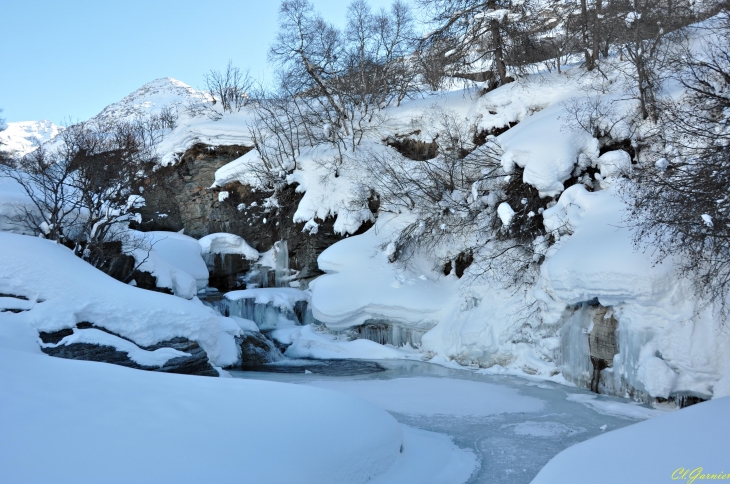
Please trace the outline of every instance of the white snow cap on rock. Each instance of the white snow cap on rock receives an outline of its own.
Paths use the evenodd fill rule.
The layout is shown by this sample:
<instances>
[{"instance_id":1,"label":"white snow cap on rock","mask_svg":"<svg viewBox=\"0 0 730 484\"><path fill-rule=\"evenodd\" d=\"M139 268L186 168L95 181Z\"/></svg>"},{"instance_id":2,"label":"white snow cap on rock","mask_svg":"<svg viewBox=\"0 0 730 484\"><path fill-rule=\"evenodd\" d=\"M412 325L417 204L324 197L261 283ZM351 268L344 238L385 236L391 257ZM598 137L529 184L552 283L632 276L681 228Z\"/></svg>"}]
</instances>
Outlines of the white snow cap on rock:
<instances>
[{"instance_id":1,"label":"white snow cap on rock","mask_svg":"<svg viewBox=\"0 0 730 484\"><path fill-rule=\"evenodd\" d=\"M254 261L258 260L260 256L259 252L248 245L244 239L237 235L226 233L213 233L202 238L198 241L202 249L203 253L222 254L239 254L249 261Z\"/></svg>"},{"instance_id":2,"label":"white snow cap on rock","mask_svg":"<svg viewBox=\"0 0 730 484\"><path fill-rule=\"evenodd\" d=\"M503 202L498 206L497 211L498 215L500 218L504 226L509 226L515 213L511 206L507 202Z\"/></svg>"}]
</instances>

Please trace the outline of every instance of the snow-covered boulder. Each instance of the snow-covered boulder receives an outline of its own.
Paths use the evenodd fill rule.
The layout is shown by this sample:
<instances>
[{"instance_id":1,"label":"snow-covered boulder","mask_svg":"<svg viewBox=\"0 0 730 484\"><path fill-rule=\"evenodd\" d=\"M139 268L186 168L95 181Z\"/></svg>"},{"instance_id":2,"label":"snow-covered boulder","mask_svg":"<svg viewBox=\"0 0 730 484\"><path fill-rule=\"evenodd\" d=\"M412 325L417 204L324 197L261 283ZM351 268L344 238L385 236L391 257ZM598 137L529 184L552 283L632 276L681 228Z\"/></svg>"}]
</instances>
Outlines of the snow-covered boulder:
<instances>
[{"instance_id":1,"label":"snow-covered boulder","mask_svg":"<svg viewBox=\"0 0 730 484\"><path fill-rule=\"evenodd\" d=\"M132 341L140 347L147 347L179 337L198 342L214 365L225 366L235 364L239 357L239 350L234 339L243 331L232 319L222 317L212 309L205 306L197 299L190 300L136 288L113 279L77 257L67 248L45 239L0 232L0 294L13 295L25 305L20 312L11 315L37 330L50 333L65 329L78 329L78 323L89 323Z\"/></svg>"}]
</instances>

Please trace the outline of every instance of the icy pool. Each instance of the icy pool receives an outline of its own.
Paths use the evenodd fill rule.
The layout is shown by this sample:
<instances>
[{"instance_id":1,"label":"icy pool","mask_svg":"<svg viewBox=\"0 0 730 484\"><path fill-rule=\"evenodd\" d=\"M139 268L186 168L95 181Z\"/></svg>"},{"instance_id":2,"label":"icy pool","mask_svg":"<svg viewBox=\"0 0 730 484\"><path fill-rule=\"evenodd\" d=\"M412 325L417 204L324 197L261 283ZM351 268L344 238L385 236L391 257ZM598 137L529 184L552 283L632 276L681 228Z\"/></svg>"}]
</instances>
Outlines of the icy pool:
<instances>
[{"instance_id":1,"label":"icy pool","mask_svg":"<svg viewBox=\"0 0 730 484\"><path fill-rule=\"evenodd\" d=\"M551 458L567 447L592 437L662 413L658 410L624 399L595 395L585 390L555 383L504 376L485 375L466 370L457 370L422 362L402 360L380 360L376 362L357 360L318 361L314 360L294 360L278 366L271 372L230 372L237 378L257 379L304 384L341 391L369 401L387 410L402 424L450 436L459 447L473 451L481 463L467 483L501 482L518 484L528 483Z\"/></svg>"}]
</instances>

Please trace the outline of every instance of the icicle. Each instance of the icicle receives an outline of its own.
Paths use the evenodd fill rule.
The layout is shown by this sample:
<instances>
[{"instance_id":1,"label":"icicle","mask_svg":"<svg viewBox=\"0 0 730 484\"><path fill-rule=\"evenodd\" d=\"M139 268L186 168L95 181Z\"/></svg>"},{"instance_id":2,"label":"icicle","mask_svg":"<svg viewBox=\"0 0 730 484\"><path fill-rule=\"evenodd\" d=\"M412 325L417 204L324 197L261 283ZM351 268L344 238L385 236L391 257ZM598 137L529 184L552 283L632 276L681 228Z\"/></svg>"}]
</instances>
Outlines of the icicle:
<instances>
[{"instance_id":1,"label":"icicle","mask_svg":"<svg viewBox=\"0 0 730 484\"><path fill-rule=\"evenodd\" d=\"M274 243L275 273L275 287L289 287L289 278L290 274L289 265L289 261L288 244L286 240L282 240Z\"/></svg>"},{"instance_id":2,"label":"icicle","mask_svg":"<svg viewBox=\"0 0 730 484\"><path fill-rule=\"evenodd\" d=\"M387 344L398 347L404 346L407 344L414 348L419 348L421 345L421 340L426 331L421 331L417 329L407 327L400 324L379 320L371 320L366 322L362 325L354 329L359 339L367 339L382 344Z\"/></svg>"}]
</instances>

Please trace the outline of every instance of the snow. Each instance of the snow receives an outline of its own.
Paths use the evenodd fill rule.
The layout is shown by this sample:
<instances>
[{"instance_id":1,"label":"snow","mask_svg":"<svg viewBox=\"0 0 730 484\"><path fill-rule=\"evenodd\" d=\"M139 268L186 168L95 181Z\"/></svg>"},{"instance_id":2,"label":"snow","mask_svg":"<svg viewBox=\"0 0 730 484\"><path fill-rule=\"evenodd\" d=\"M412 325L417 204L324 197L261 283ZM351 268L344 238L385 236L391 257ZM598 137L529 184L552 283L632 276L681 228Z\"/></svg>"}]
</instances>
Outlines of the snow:
<instances>
[{"instance_id":1,"label":"snow","mask_svg":"<svg viewBox=\"0 0 730 484\"><path fill-rule=\"evenodd\" d=\"M229 366L238 360L238 349L233 338L242 331L232 319L222 317L196 299L186 300L179 297L139 289L115 280L75 256L70 250L45 239L0 232L0 294L26 297L32 304L32 309L17 314L1 313L7 317L19 320L40 331L54 331L73 327L80 322L90 322L144 346L148 346L180 336L197 341L206 352L213 365Z\"/></svg>"},{"instance_id":2,"label":"snow","mask_svg":"<svg viewBox=\"0 0 730 484\"><path fill-rule=\"evenodd\" d=\"M203 237L198 241L202 249L202 252L206 254L238 254L242 256L247 260L252 261L258 260L260 256L258 252L249 246L244 239L234 234L222 233L213 233Z\"/></svg>"},{"instance_id":3,"label":"snow","mask_svg":"<svg viewBox=\"0 0 730 484\"><path fill-rule=\"evenodd\" d=\"M498 206L497 211L498 215L500 218L504 226L509 226L513 217L514 217L515 212L507 202L503 202Z\"/></svg>"},{"instance_id":4,"label":"snow","mask_svg":"<svg viewBox=\"0 0 730 484\"><path fill-rule=\"evenodd\" d=\"M386 474L374 478L369 484L453 484L467 482L477 466L476 456L471 452L465 451L454 444L451 438L444 435L403 425L403 431L404 449L402 458L392 466Z\"/></svg>"},{"instance_id":5,"label":"snow","mask_svg":"<svg viewBox=\"0 0 730 484\"><path fill-rule=\"evenodd\" d=\"M42 144L50 140L63 130L63 127L56 125L47 119L42 121L33 121L13 122L7 123L7 129L0 131L0 150L10 152L20 156L30 153Z\"/></svg>"},{"instance_id":6,"label":"snow","mask_svg":"<svg viewBox=\"0 0 730 484\"><path fill-rule=\"evenodd\" d=\"M600 170L601 176L605 179L611 177L615 177L628 174L631 167L631 159L628 152L621 150L616 150L607 152L600 156L596 162Z\"/></svg>"},{"instance_id":7,"label":"snow","mask_svg":"<svg viewBox=\"0 0 730 484\"><path fill-rule=\"evenodd\" d=\"M144 240L148 240L153 250L159 257L163 261L180 271L195 279L196 289L191 295L189 291L181 291L173 281L181 276L173 270L171 275L167 277L162 274L162 268L158 265L150 271L158 278L158 287L176 288L175 293L182 297L191 298L200 290L207 287L209 273L206 265L201 256L202 251L198 240L180 233L158 231L144 232ZM145 263L140 269L144 270L150 266ZM169 283L161 282L160 278L171 281Z\"/></svg>"},{"instance_id":8,"label":"snow","mask_svg":"<svg viewBox=\"0 0 730 484\"><path fill-rule=\"evenodd\" d=\"M327 248L318 258L318 265L326 274L310 283L314 318L326 323L329 328L342 329L359 325L369 319L379 319L402 323L411 327L430 329L440 320L442 310L454 292L453 282L443 281L444 276L425 270L419 274L390 263L386 251L382 249L400 222L385 215L379 218L374 227L363 234L345 239Z\"/></svg>"},{"instance_id":9,"label":"snow","mask_svg":"<svg viewBox=\"0 0 730 484\"><path fill-rule=\"evenodd\" d=\"M730 398L725 397L699 404L604 434L566 449L551 460L533 480L533 484L552 484L558 482L566 484L586 482L586 476L590 476L590 481L597 484L612 483L629 480L633 482L659 482L675 480L690 482L707 479L707 475L717 475L713 479L725 479L728 471L726 437L730 429ZM677 439L677 436L688 436L693 438Z\"/></svg>"},{"instance_id":10,"label":"snow","mask_svg":"<svg viewBox=\"0 0 730 484\"><path fill-rule=\"evenodd\" d=\"M566 128L560 117L565 115L564 105L555 104L529 117L497 138L505 151L502 157L502 165L507 173L511 173L516 165L524 168L523 181L538 189L540 196L554 196L563 191L563 182L570 177L579 155L584 154L590 159L597 159L599 147L598 140L584 132Z\"/></svg>"},{"instance_id":11,"label":"snow","mask_svg":"<svg viewBox=\"0 0 730 484\"><path fill-rule=\"evenodd\" d=\"M194 244L183 238L174 238L170 236L171 232L144 233L130 230L130 239L124 248L126 253L130 253L134 258L137 269L143 272L148 272L156 278L156 287L170 289L173 294L184 299L190 299L196 296L198 290L206 287L208 278L207 267L200 267L199 258L201 262L198 242L193 239ZM199 279L187 272L188 269L196 272ZM160 250L156 250L157 243L161 243ZM176 263L184 266L186 270L176 265Z\"/></svg>"},{"instance_id":12,"label":"snow","mask_svg":"<svg viewBox=\"0 0 730 484\"><path fill-rule=\"evenodd\" d=\"M558 237L547 253L536 284L515 292L479 278L477 269L468 269L462 280L442 273L444 260L454 257L453 246L416 254L406 263L388 261L394 254L397 232L413 219L410 213L388 214L382 206L374 227L363 234L346 238L323 251L317 263L325 273L310 284L312 314L335 334L285 318L263 324L281 342L291 343L290 354L323 357L424 357L445 365L467 365L486 373L529 375L555 381L579 381L589 366L584 330L590 329L578 307L592 300L611 308L619 323L619 353L602 377L602 389L622 396L628 392L643 400L685 394L707 398L730 394L730 337L719 322L713 308L697 298L690 284L677 275L671 258L655 266L650 252L635 251L631 230L626 227L620 190L632 168L629 154L621 150L599 154L599 141L575 126L572 99L584 102L605 101L623 115L637 108L625 95L618 69L589 73L570 65L562 74L544 72L530 75L481 95L478 89L455 89L404 101L399 107L387 107L377 135L363 137L358 156L341 155L327 146L306 147L277 174L304 194L293 217L309 235L318 233L322 220L333 216L335 234L353 234L374 217L367 204L372 186L362 166L370 154L397 154L381 142L389 136L405 135L430 143L438 133L439 120L447 113L477 133L513 126L496 138L503 151L501 164L508 173L524 167L522 180L538 189L542 197L559 197L555 206L544 211L545 228ZM195 143L252 145L249 133L251 113L246 107L240 113L192 116L184 106L206 100L208 95L168 77L154 81L104 111L100 116L137 117L157 113L168 106L178 111L179 121L158 146L162 164L176 163L177 155ZM193 298L204 279L165 250L139 254L158 278L158 284L185 298ZM418 333L422 343L417 352L354 341L341 333L370 320ZM262 155L253 150L217 170L214 185L219 187L238 182L260 187L256 171ZM233 253L274 266L273 252L259 256L243 239L231 234L213 234L199 241L203 254ZM9 228L10 200L22 199L22 193L0 180L0 228ZM598 169L591 194L580 183L564 190L565 181L590 167ZM617 141L632 135L625 121L603 126ZM512 223L512 207L502 203L496 211L504 224ZM675 98L682 93L674 82L666 91ZM272 298L270 316L293 301L275 307ZM235 326L251 328L251 321L244 318ZM656 165L666 168L670 162L663 158Z\"/></svg>"},{"instance_id":13,"label":"snow","mask_svg":"<svg viewBox=\"0 0 730 484\"><path fill-rule=\"evenodd\" d=\"M439 461L453 468L469 460L455 454L445 438L402 429L392 416L367 402L336 392L296 385L225 378L213 378L145 372L102 363L57 359L39 353L31 327L2 313L0 328L0 403L0 426L5 437L0 444L0 473L4 482L55 482L59 483L237 481L244 475L246 482L365 483L392 469L400 475L407 473L422 457L441 455ZM407 445L409 454L400 453ZM384 475L384 482L394 482Z\"/></svg>"},{"instance_id":14,"label":"snow","mask_svg":"<svg viewBox=\"0 0 730 484\"><path fill-rule=\"evenodd\" d=\"M168 311L180 306L193 313L197 307L190 301L129 287L104 277L94 278L70 252L46 240L0 233L3 248L21 257L18 246L29 246L44 264L44 253L49 252L56 264L45 267L49 271L34 298L35 308L23 313L0 313L0 424L6 438L0 444L0 475L7 482L143 482L236 481L244 474L248 483L282 482L395 483L458 484L466 481L478 465L474 453L458 448L448 436L400 425L388 413L367 402L338 391L272 382L153 373L100 363L61 359L42 355L32 315L42 305L49 305L49 309L70 312L74 307L60 307L55 297L60 297L53 270L66 262L65 285L73 284L85 307L98 306L93 289L107 289L107 296L124 297L125 288L138 297L131 311L121 315L130 327L142 323L153 333L157 324L174 325L183 315L154 313L155 320L144 320L153 308L144 303L151 299ZM127 341L96 329L77 329L59 344L79 342L113 345L141 364L158 365L183 353L167 348L152 352L140 350ZM0 291L19 291L24 277L4 272L0 281ZM23 275L35 282L32 264ZM88 286L78 285L79 277L88 280ZM2 268L13 270L4 258ZM57 249L73 258L67 261ZM86 317L79 310L74 316ZM43 455L42 466L36 460Z\"/></svg>"},{"instance_id":15,"label":"snow","mask_svg":"<svg viewBox=\"0 0 730 484\"><path fill-rule=\"evenodd\" d=\"M605 306L631 299L656 300L674 283L671 261L654 267L646 254L634 250L631 232L622 221L624 206L615 189L590 193L583 185L577 184L567 189L561 196L556 206L545 211L543 215L546 230L557 231L566 224L573 232L548 260L544 267L554 294L567 303L574 304L598 297Z\"/></svg>"},{"instance_id":16,"label":"snow","mask_svg":"<svg viewBox=\"0 0 730 484\"><path fill-rule=\"evenodd\" d=\"M624 383L655 397L666 397L671 394L682 393L707 397L724 395L720 381L727 378L730 362L723 351L730 343L730 338L708 306L696 298L689 282L677 276L671 256L660 265L653 265L649 254L634 250L631 230L623 222L624 205L615 187L589 194L582 185L573 185L562 194L556 206L544 212L545 227L549 230L573 232L556 244L542 270L544 288L557 302L562 301L568 305L596 299L604 306L612 306L619 323L619 354L614 359L613 381L609 389L621 394ZM550 311L558 317L559 305Z\"/></svg>"}]
</instances>

